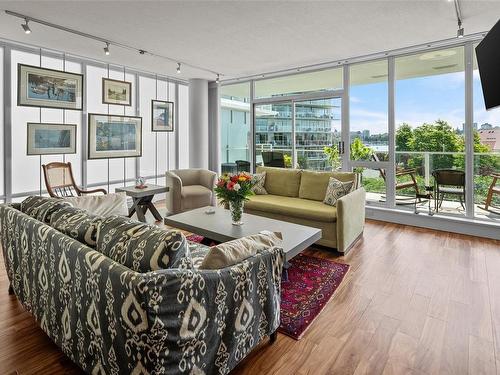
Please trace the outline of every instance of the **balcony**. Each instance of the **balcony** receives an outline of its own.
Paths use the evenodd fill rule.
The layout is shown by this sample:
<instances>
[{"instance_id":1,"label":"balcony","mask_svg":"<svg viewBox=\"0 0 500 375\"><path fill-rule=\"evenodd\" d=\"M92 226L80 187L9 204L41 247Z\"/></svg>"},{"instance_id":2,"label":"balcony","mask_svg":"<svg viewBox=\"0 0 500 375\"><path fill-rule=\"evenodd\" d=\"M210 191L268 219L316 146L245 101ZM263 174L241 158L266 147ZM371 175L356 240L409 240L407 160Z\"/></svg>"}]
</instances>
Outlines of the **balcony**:
<instances>
[{"instance_id":1,"label":"balcony","mask_svg":"<svg viewBox=\"0 0 500 375\"><path fill-rule=\"evenodd\" d=\"M432 172L437 169L451 169L464 170L465 160L465 153L441 152L409 152L397 151L395 154L398 173L397 183L402 184L412 181L412 175L399 172L407 170L414 170L413 176L420 192L425 192L425 186L434 186ZM474 153L474 217L500 223L500 195L493 195L492 206L489 210L484 210L484 203L493 179L490 174L500 172L500 152L489 152L485 153ZM373 168L354 168L357 172L361 173L361 183L367 191L367 205L381 206L385 205L386 195L385 171ZM319 170L331 170L321 146L316 146L316 149L304 149L297 145L296 150L297 167L306 169ZM453 196L445 196L438 211L438 215L453 217L466 217L466 213L458 198ZM414 212L415 192L414 186L396 190L395 201L398 209ZM258 144L256 152L256 160L258 164L262 161L261 151L280 151L287 155L286 161L291 168L291 161L292 147L275 146L271 144ZM229 162L239 159L249 160L249 151L247 147L229 148L223 150L223 162ZM417 210L424 215L428 207L428 200L423 199L417 203ZM432 199L431 206L434 214L434 200Z\"/></svg>"}]
</instances>

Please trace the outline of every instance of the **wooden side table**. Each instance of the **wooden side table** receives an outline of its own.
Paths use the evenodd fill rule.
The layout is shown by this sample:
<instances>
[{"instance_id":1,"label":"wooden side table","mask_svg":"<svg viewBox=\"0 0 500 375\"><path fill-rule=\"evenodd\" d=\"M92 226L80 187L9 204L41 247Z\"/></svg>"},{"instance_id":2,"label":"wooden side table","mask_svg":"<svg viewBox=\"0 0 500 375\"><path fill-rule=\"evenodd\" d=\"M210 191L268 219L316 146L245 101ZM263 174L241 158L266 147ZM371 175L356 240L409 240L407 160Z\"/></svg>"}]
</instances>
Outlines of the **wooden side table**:
<instances>
[{"instance_id":1,"label":"wooden side table","mask_svg":"<svg viewBox=\"0 0 500 375\"><path fill-rule=\"evenodd\" d=\"M116 192L125 192L127 196L131 197L133 201L133 205L129 208L129 212L128 216L131 217L135 213L137 213L138 220L142 222L146 222L145 215L148 209L157 221L162 221L162 217L152 202L153 198L155 194L165 193L169 191L168 187L158 185L148 184L146 188L141 189L134 186L129 186L115 189Z\"/></svg>"}]
</instances>

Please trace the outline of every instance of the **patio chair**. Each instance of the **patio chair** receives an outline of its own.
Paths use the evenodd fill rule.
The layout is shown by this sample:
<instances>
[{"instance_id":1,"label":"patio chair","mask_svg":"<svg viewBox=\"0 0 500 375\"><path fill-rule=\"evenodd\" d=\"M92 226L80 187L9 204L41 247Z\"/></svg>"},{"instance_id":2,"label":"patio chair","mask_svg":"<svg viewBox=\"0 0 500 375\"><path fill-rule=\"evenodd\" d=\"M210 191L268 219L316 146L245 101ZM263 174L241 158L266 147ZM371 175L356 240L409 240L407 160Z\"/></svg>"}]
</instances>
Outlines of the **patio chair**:
<instances>
[{"instance_id":1,"label":"patio chair","mask_svg":"<svg viewBox=\"0 0 500 375\"><path fill-rule=\"evenodd\" d=\"M492 206L493 195L496 194L500 195L500 186L497 186L497 181L500 180L500 174L493 173L491 176L493 179L488 191L488 193L485 201L485 205L484 209L487 210Z\"/></svg>"},{"instance_id":2,"label":"patio chair","mask_svg":"<svg viewBox=\"0 0 500 375\"><path fill-rule=\"evenodd\" d=\"M250 162L243 160L237 160L235 161L237 168L237 172L250 172Z\"/></svg>"},{"instance_id":3,"label":"patio chair","mask_svg":"<svg viewBox=\"0 0 500 375\"><path fill-rule=\"evenodd\" d=\"M64 197L81 196L86 194L99 193L107 194L106 189L101 189L85 190L81 189L77 186L73 176L71 163L52 162L42 166L46 187L48 192L51 197L57 197L61 198Z\"/></svg>"},{"instance_id":4,"label":"patio chair","mask_svg":"<svg viewBox=\"0 0 500 375\"><path fill-rule=\"evenodd\" d=\"M441 208L445 195L455 195L459 197L460 203L463 209L465 209L465 172L460 170L450 169L439 169L433 171L432 175L434 178L435 204L436 212Z\"/></svg>"},{"instance_id":5,"label":"patio chair","mask_svg":"<svg viewBox=\"0 0 500 375\"><path fill-rule=\"evenodd\" d=\"M263 151L262 153L262 157L264 166L273 167L285 168L285 164L284 155L282 152L270 151Z\"/></svg>"},{"instance_id":6,"label":"patio chair","mask_svg":"<svg viewBox=\"0 0 500 375\"><path fill-rule=\"evenodd\" d=\"M415 168L407 169L396 168L395 179L396 185L395 187L396 191L403 189L413 188L417 197L420 193L416 179L416 175L417 171ZM379 172L385 183L386 181L386 171L382 168L378 168ZM398 177L403 177L408 175L411 179L408 181L398 181ZM375 153L372 155L372 159L377 162L381 162L378 157ZM404 203L399 203L400 204Z\"/></svg>"}]
</instances>

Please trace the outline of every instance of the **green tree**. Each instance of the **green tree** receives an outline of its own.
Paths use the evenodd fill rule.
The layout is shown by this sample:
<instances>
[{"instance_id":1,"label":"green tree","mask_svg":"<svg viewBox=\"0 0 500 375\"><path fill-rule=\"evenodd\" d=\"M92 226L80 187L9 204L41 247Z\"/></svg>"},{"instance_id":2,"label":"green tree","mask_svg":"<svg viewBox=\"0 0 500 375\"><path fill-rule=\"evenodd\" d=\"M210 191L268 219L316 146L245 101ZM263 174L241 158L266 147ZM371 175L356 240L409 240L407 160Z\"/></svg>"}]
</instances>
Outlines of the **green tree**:
<instances>
[{"instance_id":1,"label":"green tree","mask_svg":"<svg viewBox=\"0 0 500 375\"><path fill-rule=\"evenodd\" d=\"M398 128L396 132L395 138L396 146L396 151L410 151L412 146L411 145L413 141L413 130L410 125L406 123L402 123Z\"/></svg>"}]
</instances>

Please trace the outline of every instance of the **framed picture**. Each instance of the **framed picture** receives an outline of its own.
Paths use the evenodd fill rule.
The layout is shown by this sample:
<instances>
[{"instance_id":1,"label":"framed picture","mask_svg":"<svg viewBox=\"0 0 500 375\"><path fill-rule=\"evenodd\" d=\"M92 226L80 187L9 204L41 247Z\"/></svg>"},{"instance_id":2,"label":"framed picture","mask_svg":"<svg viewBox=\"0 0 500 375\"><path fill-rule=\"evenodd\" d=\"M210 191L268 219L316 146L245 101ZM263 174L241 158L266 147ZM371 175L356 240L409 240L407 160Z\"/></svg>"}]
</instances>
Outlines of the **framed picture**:
<instances>
[{"instance_id":1,"label":"framed picture","mask_svg":"<svg viewBox=\"0 0 500 375\"><path fill-rule=\"evenodd\" d=\"M56 70L48 69L30 65L18 64L18 106L28 106L67 109L78 110L82 110L83 96L83 75Z\"/></svg>"},{"instance_id":2,"label":"framed picture","mask_svg":"<svg viewBox=\"0 0 500 375\"><path fill-rule=\"evenodd\" d=\"M142 154L142 117L100 114L89 114L88 127L89 136L88 148L88 159L118 158L135 157L140 157Z\"/></svg>"},{"instance_id":3,"label":"framed picture","mask_svg":"<svg viewBox=\"0 0 500 375\"><path fill-rule=\"evenodd\" d=\"M77 124L37 123L27 123L27 155L39 155L62 154L76 154L76 134Z\"/></svg>"},{"instance_id":4,"label":"framed picture","mask_svg":"<svg viewBox=\"0 0 500 375\"><path fill-rule=\"evenodd\" d=\"M174 103L169 101L152 100L152 132L172 132L174 129Z\"/></svg>"},{"instance_id":5,"label":"framed picture","mask_svg":"<svg viewBox=\"0 0 500 375\"><path fill-rule=\"evenodd\" d=\"M122 81L104 78L102 80L102 100L103 104L114 104L118 105L131 106L131 82Z\"/></svg>"}]
</instances>

